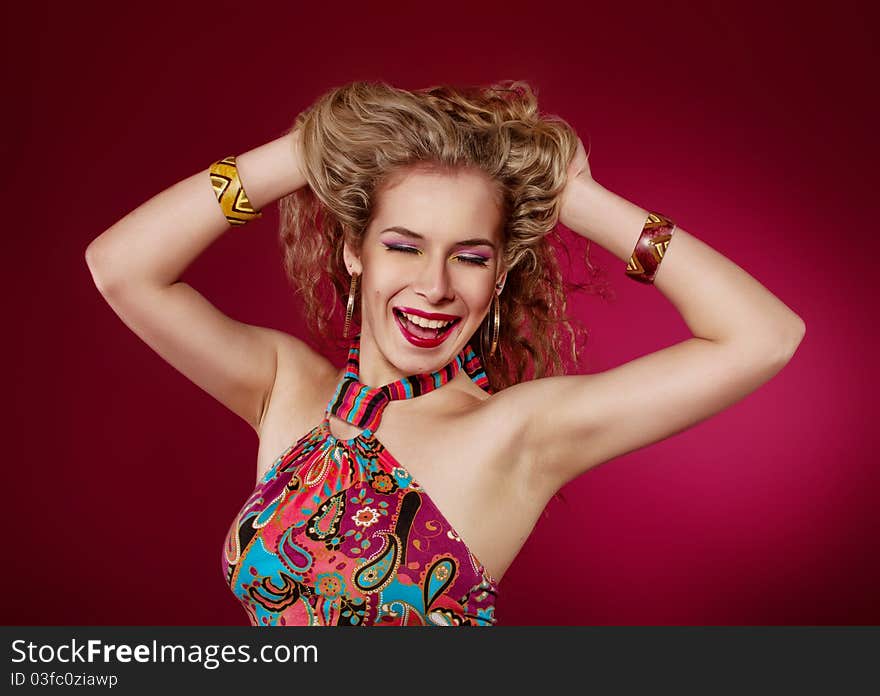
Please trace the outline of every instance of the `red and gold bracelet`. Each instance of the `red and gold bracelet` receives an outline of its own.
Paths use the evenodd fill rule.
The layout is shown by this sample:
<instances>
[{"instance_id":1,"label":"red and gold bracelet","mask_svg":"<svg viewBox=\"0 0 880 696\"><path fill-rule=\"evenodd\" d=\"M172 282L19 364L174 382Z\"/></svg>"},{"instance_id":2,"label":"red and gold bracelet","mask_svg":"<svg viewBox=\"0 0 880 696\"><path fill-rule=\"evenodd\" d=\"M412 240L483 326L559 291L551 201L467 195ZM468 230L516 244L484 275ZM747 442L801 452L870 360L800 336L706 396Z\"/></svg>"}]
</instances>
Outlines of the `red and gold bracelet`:
<instances>
[{"instance_id":1,"label":"red and gold bracelet","mask_svg":"<svg viewBox=\"0 0 880 696\"><path fill-rule=\"evenodd\" d=\"M639 238L625 270L627 276L639 282L647 284L653 284L654 278L672 237L676 226L672 220L659 213L649 212Z\"/></svg>"}]
</instances>

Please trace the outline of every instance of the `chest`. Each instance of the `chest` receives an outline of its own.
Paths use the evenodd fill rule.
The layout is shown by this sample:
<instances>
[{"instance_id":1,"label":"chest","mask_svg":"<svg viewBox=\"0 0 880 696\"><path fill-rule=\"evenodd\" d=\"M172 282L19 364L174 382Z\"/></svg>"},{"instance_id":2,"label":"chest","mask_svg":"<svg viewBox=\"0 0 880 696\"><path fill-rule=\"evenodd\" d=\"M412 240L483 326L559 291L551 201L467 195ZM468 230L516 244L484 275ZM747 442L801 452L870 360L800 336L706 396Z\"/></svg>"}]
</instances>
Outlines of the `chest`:
<instances>
[{"instance_id":1,"label":"chest","mask_svg":"<svg viewBox=\"0 0 880 696\"><path fill-rule=\"evenodd\" d=\"M499 579L519 551L547 501L530 495L524 483L518 443L506 435L503 418L483 406L463 403L458 408L430 409L413 400L389 403L374 434L383 449L386 459L404 468L425 492L473 553L495 578ZM262 476L285 450L320 424L335 385L326 385L306 400L292 391L280 389L273 395L263 423L258 460L258 479ZM330 433L342 440L356 437L361 430L331 415L329 419Z\"/></svg>"}]
</instances>

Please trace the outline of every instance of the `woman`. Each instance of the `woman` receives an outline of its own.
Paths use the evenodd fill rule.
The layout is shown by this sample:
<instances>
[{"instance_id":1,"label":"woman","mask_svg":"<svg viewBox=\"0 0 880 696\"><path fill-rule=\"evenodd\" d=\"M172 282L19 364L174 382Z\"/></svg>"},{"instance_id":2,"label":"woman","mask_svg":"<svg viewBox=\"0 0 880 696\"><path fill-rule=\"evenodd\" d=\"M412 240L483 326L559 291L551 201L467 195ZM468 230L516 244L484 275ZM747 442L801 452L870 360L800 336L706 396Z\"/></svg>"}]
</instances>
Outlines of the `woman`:
<instances>
[{"instance_id":1,"label":"woman","mask_svg":"<svg viewBox=\"0 0 880 696\"><path fill-rule=\"evenodd\" d=\"M565 483L603 462L673 435L728 407L771 378L789 361L805 332L802 320L747 273L661 215L639 208L594 181L582 143L565 121L539 114L535 96L524 82L469 89L442 87L412 92L372 83L355 83L330 91L299 116L289 134L237 157L229 157L166 190L125 217L91 244L86 256L98 288L125 323L169 362L251 424L260 437L256 488L230 527L222 559L225 579L255 625L491 625L498 583L522 546L547 502ZM656 286L679 310L695 337L599 374L561 376L556 344L567 325L559 272L546 237L558 222L616 254L632 279ZM280 198L287 271L304 296L307 315L316 332L327 337L332 310L345 311L346 364L339 369L293 336L232 321L178 278L191 261L227 229L259 216L259 209ZM331 290L329 304L321 299L322 283Z\"/></svg>"}]
</instances>

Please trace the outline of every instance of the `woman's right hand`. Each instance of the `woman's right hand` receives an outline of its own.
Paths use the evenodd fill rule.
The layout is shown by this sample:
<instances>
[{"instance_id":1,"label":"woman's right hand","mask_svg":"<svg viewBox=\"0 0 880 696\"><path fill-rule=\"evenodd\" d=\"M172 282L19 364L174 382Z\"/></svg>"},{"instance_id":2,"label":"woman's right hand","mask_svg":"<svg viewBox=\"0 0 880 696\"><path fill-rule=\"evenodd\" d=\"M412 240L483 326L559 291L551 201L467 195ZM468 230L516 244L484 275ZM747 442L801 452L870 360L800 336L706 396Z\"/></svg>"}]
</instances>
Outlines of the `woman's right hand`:
<instances>
[{"instance_id":1,"label":"woman's right hand","mask_svg":"<svg viewBox=\"0 0 880 696\"><path fill-rule=\"evenodd\" d=\"M292 142L293 164L296 181L300 184L295 188L299 188L306 185L307 181L304 173L302 149L302 132L300 128L297 128L290 132L289 136Z\"/></svg>"}]
</instances>

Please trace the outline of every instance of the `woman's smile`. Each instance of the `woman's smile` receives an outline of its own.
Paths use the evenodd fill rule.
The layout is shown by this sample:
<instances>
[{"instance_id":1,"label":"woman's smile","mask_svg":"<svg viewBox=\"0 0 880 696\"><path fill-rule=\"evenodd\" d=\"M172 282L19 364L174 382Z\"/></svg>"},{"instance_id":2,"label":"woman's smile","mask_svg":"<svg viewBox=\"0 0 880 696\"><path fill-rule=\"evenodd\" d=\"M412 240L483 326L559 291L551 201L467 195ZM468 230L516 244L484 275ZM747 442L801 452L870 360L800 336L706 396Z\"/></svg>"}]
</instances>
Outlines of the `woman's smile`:
<instances>
[{"instance_id":1,"label":"woman's smile","mask_svg":"<svg viewBox=\"0 0 880 696\"><path fill-rule=\"evenodd\" d=\"M453 330L460 322L460 318L456 317L451 319L427 319L419 314L395 308L393 312L395 317L396 323L403 337L411 344L417 347L430 349L440 345L453 334ZM434 315L448 317L452 315Z\"/></svg>"}]
</instances>

